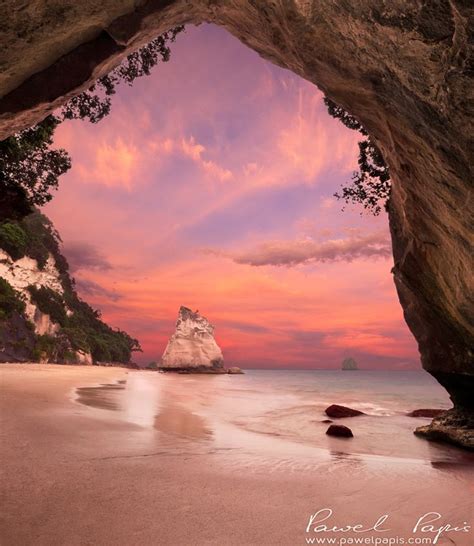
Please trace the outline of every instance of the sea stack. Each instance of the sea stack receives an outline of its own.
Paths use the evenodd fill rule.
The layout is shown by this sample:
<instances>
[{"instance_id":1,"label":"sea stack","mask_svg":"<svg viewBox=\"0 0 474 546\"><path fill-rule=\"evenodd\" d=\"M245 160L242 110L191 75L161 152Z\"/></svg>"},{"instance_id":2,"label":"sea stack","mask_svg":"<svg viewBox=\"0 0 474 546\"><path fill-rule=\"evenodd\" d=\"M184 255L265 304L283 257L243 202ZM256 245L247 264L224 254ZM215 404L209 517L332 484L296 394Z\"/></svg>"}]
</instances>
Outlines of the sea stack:
<instances>
[{"instance_id":1,"label":"sea stack","mask_svg":"<svg viewBox=\"0 0 474 546\"><path fill-rule=\"evenodd\" d=\"M343 360L341 368L343 370L358 370L358 366L356 361L352 358L347 358Z\"/></svg>"},{"instance_id":2,"label":"sea stack","mask_svg":"<svg viewBox=\"0 0 474 546\"><path fill-rule=\"evenodd\" d=\"M172 371L184 373L226 373L222 352L214 338L214 327L206 318L186 307L180 306L175 332L170 338L161 360L160 368L165 371Z\"/></svg>"}]
</instances>

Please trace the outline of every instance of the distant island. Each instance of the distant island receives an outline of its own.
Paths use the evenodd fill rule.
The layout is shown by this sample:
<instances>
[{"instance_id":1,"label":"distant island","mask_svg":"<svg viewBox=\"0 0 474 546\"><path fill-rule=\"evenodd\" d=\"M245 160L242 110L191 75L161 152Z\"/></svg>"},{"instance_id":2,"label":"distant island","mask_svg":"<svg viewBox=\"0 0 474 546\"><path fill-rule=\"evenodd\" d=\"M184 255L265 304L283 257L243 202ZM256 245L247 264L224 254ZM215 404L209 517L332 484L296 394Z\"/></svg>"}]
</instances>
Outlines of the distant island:
<instances>
[{"instance_id":1,"label":"distant island","mask_svg":"<svg viewBox=\"0 0 474 546\"><path fill-rule=\"evenodd\" d=\"M228 369L224 367L224 360L222 352L214 338L214 326L203 316L197 311L193 311L186 307L180 306L175 332L170 338L159 365L159 370L182 373L202 373L221 374L225 373L236 374L243 373L240 368L232 367Z\"/></svg>"},{"instance_id":2,"label":"distant island","mask_svg":"<svg viewBox=\"0 0 474 546\"><path fill-rule=\"evenodd\" d=\"M357 363L354 358L349 357L349 358L344 359L341 366L341 369L346 371L349 370L357 370L359 369Z\"/></svg>"}]
</instances>

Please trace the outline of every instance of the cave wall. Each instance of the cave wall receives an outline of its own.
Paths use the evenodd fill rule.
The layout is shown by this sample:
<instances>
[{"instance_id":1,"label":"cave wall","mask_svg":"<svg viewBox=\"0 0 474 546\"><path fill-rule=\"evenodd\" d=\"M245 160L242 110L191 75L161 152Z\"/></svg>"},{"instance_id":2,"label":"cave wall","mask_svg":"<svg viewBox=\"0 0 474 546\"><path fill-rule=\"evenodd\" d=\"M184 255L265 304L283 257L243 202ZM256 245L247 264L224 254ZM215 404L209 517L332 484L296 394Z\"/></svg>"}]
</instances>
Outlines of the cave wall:
<instances>
[{"instance_id":1,"label":"cave wall","mask_svg":"<svg viewBox=\"0 0 474 546\"><path fill-rule=\"evenodd\" d=\"M473 183L473 49L474 7L470 0L89 0L83 2L42 0L30 2L4 1L0 40L0 139L37 121L117 64L126 54L176 24L211 22L222 26L262 56L318 85L327 95L361 120L381 149L392 173L393 195L389 213L394 255L394 278L407 322L419 344L423 366L448 389L456 406L473 410L474 400L472 256L473 208L471 198Z\"/></svg>"}]
</instances>

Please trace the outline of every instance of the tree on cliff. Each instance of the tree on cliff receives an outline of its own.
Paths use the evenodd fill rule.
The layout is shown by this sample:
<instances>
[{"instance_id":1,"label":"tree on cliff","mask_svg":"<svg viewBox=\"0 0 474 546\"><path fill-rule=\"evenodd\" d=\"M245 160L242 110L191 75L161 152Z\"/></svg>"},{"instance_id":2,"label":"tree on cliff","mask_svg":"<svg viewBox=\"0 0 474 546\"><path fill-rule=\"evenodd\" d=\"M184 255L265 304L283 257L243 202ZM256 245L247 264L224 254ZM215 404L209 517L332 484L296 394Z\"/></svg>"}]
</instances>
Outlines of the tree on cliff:
<instances>
[{"instance_id":1,"label":"tree on cliff","mask_svg":"<svg viewBox=\"0 0 474 546\"><path fill-rule=\"evenodd\" d=\"M178 26L162 34L140 49L132 53L117 67L108 74L98 79L96 83L87 90L73 98L64 105L60 115L62 119L87 119L94 124L110 113L111 103L111 95L115 94L116 86L122 82L131 86L137 78L150 75L152 68L160 61L168 63L171 53L168 43L173 43L177 35L184 30L184 26Z\"/></svg>"},{"instance_id":2,"label":"tree on cliff","mask_svg":"<svg viewBox=\"0 0 474 546\"><path fill-rule=\"evenodd\" d=\"M359 170L353 173L351 184L342 187L342 193L336 192L335 197L342 199L347 203L361 204L365 209L377 215L381 212L382 207L387 208L391 190L389 170L380 151L360 122L335 103L326 97L324 101L328 109L328 113L333 117L340 120L344 125L350 129L359 131L365 138L358 143L359 149L359 156L358 160Z\"/></svg>"},{"instance_id":3,"label":"tree on cliff","mask_svg":"<svg viewBox=\"0 0 474 546\"><path fill-rule=\"evenodd\" d=\"M24 196L28 204L41 206L52 199L51 191L57 189L59 177L71 168L71 160L66 150L52 148L54 132L59 124L65 120L80 119L96 123L109 114L111 107L111 97L115 92L117 85L123 82L131 86L135 79L150 74L153 67L160 61L167 62L170 57L169 43L174 42L176 37L185 28L180 25L161 35L142 48L132 53L117 67L93 84L89 89L74 97L64 105L60 111L48 116L38 124L0 142L0 193L9 193L15 191Z\"/></svg>"},{"instance_id":4,"label":"tree on cliff","mask_svg":"<svg viewBox=\"0 0 474 546\"><path fill-rule=\"evenodd\" d=\"M51 149L54 132L60 121L56 116L50 115L34 127L23 131L0 142L0 191L6 192L18 186L29 202L35 205L42 205L51 199L51 190L56 189L58 184L58 178L70 168L71 164L70 157L64 149Z\"/></svg>"}]
</instances>

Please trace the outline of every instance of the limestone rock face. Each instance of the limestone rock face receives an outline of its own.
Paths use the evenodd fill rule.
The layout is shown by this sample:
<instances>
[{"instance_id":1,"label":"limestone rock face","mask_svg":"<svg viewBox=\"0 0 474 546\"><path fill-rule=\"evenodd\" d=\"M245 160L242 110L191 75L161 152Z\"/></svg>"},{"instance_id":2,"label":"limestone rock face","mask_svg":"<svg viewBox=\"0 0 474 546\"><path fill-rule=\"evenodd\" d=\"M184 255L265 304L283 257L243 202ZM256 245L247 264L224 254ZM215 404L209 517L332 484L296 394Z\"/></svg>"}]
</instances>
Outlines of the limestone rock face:
<instances>
[{"instance_id":1,"label":"limestone rock face","mask_svg":"<svg viewBox=\"0 0 474 546\"><path fill-rule=\"evenodd\" d=\"M472 228L473 224L472 188L474 157L472 134L474 107L473 62L474 4L466 0L350 0L281 0L253 2L246 0L170 0L161 3L154 0L89 0L86 4L66 0L56 7L48 0L37 0L29 5L12 0L4 0L0 42L0 138L34 124L121 61L130 52L174 25L209 22L221 25L262 56L318 85L325 94L361 121L383 153L392 177L392 198L389 212L394 258L394 278L407 323L418 342L423 366L448 390L456 407L474 415L474 325Z\"/></svg>"},{"instance_id":2,"label":"limestone rock face","mask_svg":"<svg viewBox=\"0 0 474 546\"><path fill-rule=\"evenodd\" d=\"M40 268L36 259L26 256L15 261L5 250L0 248L0 276L8 282L22 297L25 303L25 319L33 325L35 334L55 337L60 330L60 325L52 320L49 314L43 313L33 301L28 288L31 284L37 288L48 288L61 295L64 293L60 273L56 267L54 257L50 254L44 267ZM25 347L21 347L21 339L27 340L22 344L33 346L35 341L19 316L5 326L0 339L0 360L25 360L28 352ZM82 351L74 351L77 363L92 365L92 356L90 352ZM67 313L72 312L66 308Z\"/></svg>"},{"instance_id":3,"label":"limestone rock face","mask_svg":"<svg viewBox=\"0 0 474 546\"><path fill-rule=\"evenodd\" d=\"M211 371L224 372L222 351L214 339L214 326L204 317L186 307L180 307L175 333L171 336L161 360L161 369L168 370Z\"/></svg>"},{"instance_id":4,"label":"limestone rock face","mask_svg":"<svg viewBox=\"0 0 474 546\"><path fill-rule=\"evenodd\" d=\"M32 285L39 287L46 287L61 294L64 292L60 280L60 275L55 266L53 257L50 255L44 268L40 269L36 260L29 257L24 257L15 261L4 250L0 249L0 276L9 282L9 284L23 296L26 304L26 308L25 312L26 316L35 327L35 333L41 335L54 335L59 329L59 325L53 322L47 314L41 312L32 301L27 286Z\"/></svg>"},{"instance_id":5,"label":"limestone rock face","mask_svg":"<svg viewBox=\"0 0 474 546\"><path fill-rule=\"evenodd\" d=\"M343 360L341 367L342 370L358 370L358 366L356 361L352 358L347 358Z\"/></svg>"}]
</instances>

